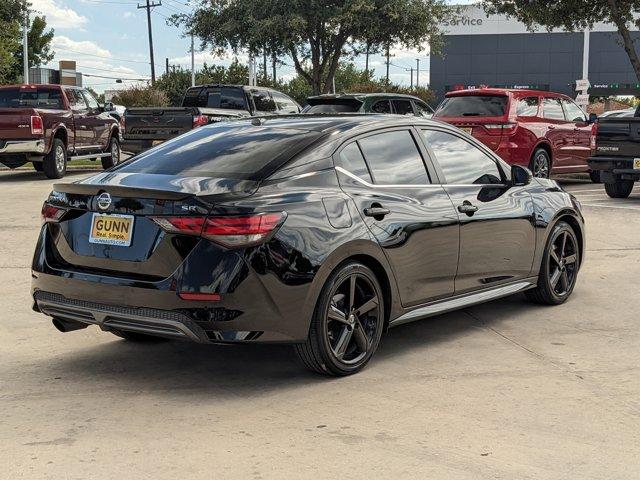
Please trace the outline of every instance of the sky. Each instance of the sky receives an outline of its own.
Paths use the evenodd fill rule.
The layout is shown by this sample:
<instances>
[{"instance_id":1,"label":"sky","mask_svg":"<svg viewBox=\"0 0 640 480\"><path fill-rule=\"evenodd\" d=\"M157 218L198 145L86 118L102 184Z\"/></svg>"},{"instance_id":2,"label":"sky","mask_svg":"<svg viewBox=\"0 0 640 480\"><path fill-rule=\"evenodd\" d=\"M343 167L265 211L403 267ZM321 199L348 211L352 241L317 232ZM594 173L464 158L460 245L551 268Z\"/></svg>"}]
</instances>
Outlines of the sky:
<instances>
[{"instance_id":1,"label":"sky","mask_svg":"<svg viewBox=\"0 0 640 480\"><path fill-rule=\"evenodd\" d=\"M48 66L58 68L58 60L76 60L78 70L84 74L83 83L99 92L135 83L140 79L150 79L150 73L146 10L137 8L139 3L134 0L31 0L33 14L45 15L48 27L54 29L53 49L56 57ZM189 13L192 9L187 0L161 0L162 5L153 9L151 14L152 20L156 76L165 71L165 58L169 58L169 64L190 68L190 39L183 37L181 29L166 24L167 18L176 13ZM416 59L420 59L420 85L427 85L429 64L428 45L422 51L394 48L391 52L390 80L395 83L410 85L410 67L416 67ZM233 54L217 57L208 52L195 51L196 68L204 63L227 65L233 60ZM385 74L384 57L380 55L370 56L370 64L379 78ZM290 64L279 67L278 76L286 80L295 76L295 69ZM364 68L364 56L353 59L359 67ZM114 79L102 78L116 76L123 80L123 84L117 84ZM242 63L248 61L245 54L237 56ZM469 1L452 1L448 3L472 3Z\"/></svg>"}]
</instances>

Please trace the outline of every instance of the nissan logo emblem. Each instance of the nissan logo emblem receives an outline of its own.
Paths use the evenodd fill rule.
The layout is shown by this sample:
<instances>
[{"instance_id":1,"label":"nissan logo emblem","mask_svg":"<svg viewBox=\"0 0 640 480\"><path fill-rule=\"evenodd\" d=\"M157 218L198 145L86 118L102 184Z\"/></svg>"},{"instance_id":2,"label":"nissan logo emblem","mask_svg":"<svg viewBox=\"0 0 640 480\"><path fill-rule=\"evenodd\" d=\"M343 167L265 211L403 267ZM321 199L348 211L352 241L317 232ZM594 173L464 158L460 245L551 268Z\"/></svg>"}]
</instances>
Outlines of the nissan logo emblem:
<instances>
[{"instance_id":1,"label":"nissan logo emblem","mask_svg":"<svg viewBox=\"0 0 640 480\"><path fill-rule=\"evenodd\" d=\"M107 210L111 205L112 200L110 194L106 192L102 192L97 198L97 204L100 210Z\"/></svg>"}]
</instances>

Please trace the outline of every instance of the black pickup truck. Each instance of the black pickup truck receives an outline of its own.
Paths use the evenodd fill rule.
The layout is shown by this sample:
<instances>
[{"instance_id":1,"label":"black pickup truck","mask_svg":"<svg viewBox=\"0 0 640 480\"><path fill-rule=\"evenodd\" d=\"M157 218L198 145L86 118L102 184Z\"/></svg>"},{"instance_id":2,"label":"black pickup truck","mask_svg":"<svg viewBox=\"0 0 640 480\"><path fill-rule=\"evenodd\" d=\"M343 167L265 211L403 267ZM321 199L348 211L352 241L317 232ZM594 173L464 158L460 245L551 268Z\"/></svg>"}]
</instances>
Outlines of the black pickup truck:
<instances>
[{"instance_id":1,"label":"black pickup truck","mask_svg":"<svg viewBox=\"0 0 640 480\"><path fill-rule=\"evenodd\" d=\"M605 117L597 120L596 153L587 160L592 171L600 171L600 179L604 182L606 193L612 198L627 198L633 190L634 182L640 181L640 106L633 117Z\"/></svg>"},{"instance_id":2,"label":"black pickup truck","mask_svg":"<svg viewBox=\"0 0 640 480\"><path fill-rule=\"evenodd\" d=\"M187 90L180 107L162 107L128 108L125 113L124 148L135 152L143 150L157 143L168 140L200 126L217 122L250 116L299 113L301 106L288 96L269 88L236 85L211 84L192 87Z\"/></svg>"}]
</instances>

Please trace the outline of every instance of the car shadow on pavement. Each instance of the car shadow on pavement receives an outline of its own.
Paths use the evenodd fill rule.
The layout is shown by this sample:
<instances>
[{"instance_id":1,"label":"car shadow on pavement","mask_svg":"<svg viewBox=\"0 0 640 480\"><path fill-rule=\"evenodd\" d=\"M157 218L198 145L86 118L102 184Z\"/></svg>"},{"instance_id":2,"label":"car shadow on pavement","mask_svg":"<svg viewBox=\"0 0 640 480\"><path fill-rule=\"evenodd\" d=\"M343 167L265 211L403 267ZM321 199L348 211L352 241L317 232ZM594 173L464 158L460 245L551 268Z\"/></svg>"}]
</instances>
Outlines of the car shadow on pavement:
<instances>
[{"instance_id":1,"label":"car shadow on pavement","mask_svg":"<svg viewBox=\"0 0 640 480\"><path fill-rule=\"evenodd\" d=\"M62 351L43 366L43 375L77 385L82 390L88 383L90 391L97 384L117 385L124 390L130 389L188 395L211 395L220 397L264 394L277 389L298 388L303 385L329 381L340 381L309 372L298 362L292 348L286 345L202 345L176 341L153 343L131 343L101 332L105 341L93 347L83 347L74 351ZM486 304L491 311L490 320L479 320L465 311L458 311L393 328L383 337L381 345L368 369L362 375L388 361L396 362L417 349L425 349L434 344L451 341L468 334L472 330L522 314L534 307L521 296L517 295L512 298Z\"/></svg>"}]
</instances>

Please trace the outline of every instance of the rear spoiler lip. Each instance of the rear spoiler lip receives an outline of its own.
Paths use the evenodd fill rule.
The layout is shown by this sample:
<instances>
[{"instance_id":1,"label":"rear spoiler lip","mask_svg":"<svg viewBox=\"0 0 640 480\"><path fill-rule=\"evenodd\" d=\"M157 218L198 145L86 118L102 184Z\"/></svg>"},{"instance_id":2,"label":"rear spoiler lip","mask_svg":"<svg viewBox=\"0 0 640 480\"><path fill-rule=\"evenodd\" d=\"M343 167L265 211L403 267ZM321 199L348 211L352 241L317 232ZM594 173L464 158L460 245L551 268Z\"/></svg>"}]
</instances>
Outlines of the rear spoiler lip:
<instances>
[{"instance_id":1,"label":"rear spoiler lip","mask_svg":"<svg viewBox=\"0 0 640 480\"><path fill-rule=\"evenodd\" d=\"M85 195L95 195L101 192L107 192L115 196L122 197L131 197L170 200L182 200L186 198L196 196L194 193L171 191L136 187L77 183L60 183L53 185L53 190L61 193Z\"/></svg>"}]
</instances>

